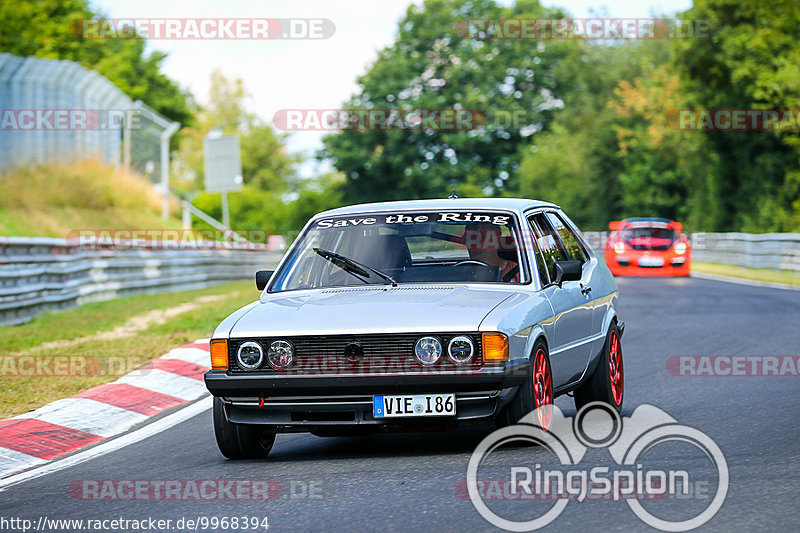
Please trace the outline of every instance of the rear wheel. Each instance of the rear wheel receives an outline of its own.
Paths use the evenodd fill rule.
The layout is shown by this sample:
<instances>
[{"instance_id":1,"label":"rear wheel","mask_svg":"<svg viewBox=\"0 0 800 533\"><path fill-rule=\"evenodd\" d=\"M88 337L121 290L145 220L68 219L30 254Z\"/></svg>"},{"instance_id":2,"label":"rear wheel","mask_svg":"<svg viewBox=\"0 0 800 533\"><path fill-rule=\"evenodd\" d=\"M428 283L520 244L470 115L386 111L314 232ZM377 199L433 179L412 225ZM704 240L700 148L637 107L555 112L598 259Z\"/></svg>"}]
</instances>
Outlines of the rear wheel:
<instances>
[{"instance_id":1,"label":"rear wheel","mask_svg":"<svg viewBox=\"0 0 800 533\"><path fill-rule=\"evenodd\" d=\"M222 399L215 397L213 403L213 419L215 435L220 452L229 459L258 459L266 457L274 444L276 433L263 426L244 424L235 424L228 421L225 415Z\"/></svg>"},{"instance_id":2,"label":"rear wheel","mask_svg":"<svg viewBox=\"0 0 800 533\"><path fill-rule=\"evenodd\" d=\"M599 361L593 373L586 383L575 390L574 395L574 402L578 410L589 403L599 401L612 406L617 412L621 411L624 394L624 370L619 330L616 323L612 323Z\"/></svg>"},{"instance_id":3,"label":"rear wheel","mask_svg":"<svg viewBox=\"0 0 800 533\"><path fill-rule=\"evenodd\" d=\"M549 429L551 418L551 409L538 409L545 406L553 406L553 393L552 374L546 346L543 340L538 340L534 348L531 359L531 369L527 379L519 388L515 397L504 409L498 421L500 426L507 426L515 424L524 416L537 409L537 419L539 426L545 429Z\"/></svg>"}]
</instances>

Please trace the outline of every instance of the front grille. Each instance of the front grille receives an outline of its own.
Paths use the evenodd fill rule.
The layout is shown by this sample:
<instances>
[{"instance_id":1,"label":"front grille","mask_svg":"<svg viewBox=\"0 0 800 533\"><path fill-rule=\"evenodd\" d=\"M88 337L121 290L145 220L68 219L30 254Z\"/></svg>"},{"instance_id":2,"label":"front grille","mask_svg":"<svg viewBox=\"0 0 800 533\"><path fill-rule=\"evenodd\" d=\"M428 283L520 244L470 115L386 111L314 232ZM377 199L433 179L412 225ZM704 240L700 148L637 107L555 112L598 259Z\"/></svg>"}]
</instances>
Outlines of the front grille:
<instances>
[{"instance_id":1,"label":"front grille","mask_svg":"<svg viewBox=\"0 0 800 533\"><path fill-rule=\"evenodd\" d=\"M442 371L479 368L483 366L481 339L481 333L458 333L444 334L386 334L278 337L233 339L229 343L229 368L232 373L275 372L265 360L259 369L252 371L242 369L235 358L238 348L243 342L254 340L260 343L265 353L270 343L276 340L288 340L293 344L295 351L294 363L285 373L309 374L320 373L382 373L407 371L414 372L435 370ZM419 338L428 335L436 337L441 341L444 353L435 365L428 367L421 365L414 356L414 345ZM466 335L473 341L476 353L469 365L456 365L447 356L447 344L454 336ZM345 355L346 345L357 342L363 350L363 356L348 359Z\"/></svg>"},{"instance_id":2,"label":"front grille","mask_svg":"<svg viewBox=\"0 0 800 533\"><path fill-rule=\"evenodd\" d=\"M672 245L672 243L665 245L653 246L655 245L643 245L639 244L635 245L628 242L627 244L633 249L643 251L649 250L654 251L665 251L669 249Z\"/></svg>"}]
</instances>

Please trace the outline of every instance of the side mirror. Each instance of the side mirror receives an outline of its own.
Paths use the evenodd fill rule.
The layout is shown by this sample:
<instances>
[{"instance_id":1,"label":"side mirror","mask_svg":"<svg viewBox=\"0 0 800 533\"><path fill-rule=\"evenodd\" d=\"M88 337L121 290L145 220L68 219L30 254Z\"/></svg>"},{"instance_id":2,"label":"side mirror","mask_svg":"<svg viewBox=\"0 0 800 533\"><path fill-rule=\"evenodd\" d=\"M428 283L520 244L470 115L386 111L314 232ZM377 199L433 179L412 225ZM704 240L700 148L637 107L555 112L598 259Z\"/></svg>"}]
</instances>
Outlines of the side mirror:
<instances>
[{"instance_id":1,"label":"side mirror","mask_svg":"<svg viewBox=\"0 0 800 533\"><path fill-rule=\"evenodd\" d=\"M269 282L270 279L274 272L275 271L269 270L263 270L261 271L257 271L255 275L256 285L258 290L264 290Z\"/></svg>"},{"instance_id":2,"label":"side mirror","mask_svg":"<svg viewBox=\"0 0 800 533\"><path fill-rule=\"evenodd\" d=\"M683 227L682 223L678 222L672 222L672 224L676 232L681 232L683 228Z\"/></svg>"},{"instance_id":3,"label":"side mirror","mask_svg":"<svg viewBox=\"0 0 800 533\"><path fill-rule=\"evenodd\" d=\"M618 230L621 222L619 221L613 221L609 223L609 230L614 231Z\"/></svg>"},{"instance_id":4,"label":"side mirror","mask_svg":"<svg viewBox=\"0 0 800 533\"><path fill-rule=\"evenodd\" d=\"M555 283L560 287L564 281L580 281L582 274L582 261L570 260L568 261L557 261L555 264Z\"/></svg>"}]
</instances>

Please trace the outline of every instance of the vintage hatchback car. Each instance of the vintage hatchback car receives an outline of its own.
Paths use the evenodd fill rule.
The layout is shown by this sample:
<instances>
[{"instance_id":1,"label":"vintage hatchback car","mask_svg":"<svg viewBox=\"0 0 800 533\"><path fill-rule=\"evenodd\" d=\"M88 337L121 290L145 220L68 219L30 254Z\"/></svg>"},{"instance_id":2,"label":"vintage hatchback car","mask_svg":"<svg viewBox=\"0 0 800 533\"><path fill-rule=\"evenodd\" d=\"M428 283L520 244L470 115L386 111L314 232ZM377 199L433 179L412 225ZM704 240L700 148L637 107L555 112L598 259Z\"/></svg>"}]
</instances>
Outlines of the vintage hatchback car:
<instances>
[{"instance_id":1,"label":"vintage hatchback car","mask_svg":"<svg viewBox=\"0 0 800 533\"><path fill-rule=\"evenodd\" d=\"M620 411L623 399L624 374L620 339L625 328L617 313L618 288L606 265L596 257L570 219L554 204L530 200L485 198L411 201L359 205L322 212L311 219L273 272L258 271L255 284L263 291L259 300L234 312L218 326L211 340L212 367L204 381L214 397L213 418L218 447L229 458L263 457L271 450L276 433L306 431L322 436L374 431L446 429L472 421L510 425L538 407L551 404L556 396L573 391L576 406L599 400ZM545 427L549 422L547 408L536 412Z\"/></svg>"},{"instance_id":2,"label":"vintage hatchback car","mask_svg":"<svg viewBox=\"0 0 800 533\"><path fill-rule=\"evenodd\" d=\"M668 219L660 218L630 218L624 220L611 222L608 228L612 231L605 245L605 262L614 276L690 276L691 246L687 237L681 233L683 224Z\"/></svg>"}]
</instances>

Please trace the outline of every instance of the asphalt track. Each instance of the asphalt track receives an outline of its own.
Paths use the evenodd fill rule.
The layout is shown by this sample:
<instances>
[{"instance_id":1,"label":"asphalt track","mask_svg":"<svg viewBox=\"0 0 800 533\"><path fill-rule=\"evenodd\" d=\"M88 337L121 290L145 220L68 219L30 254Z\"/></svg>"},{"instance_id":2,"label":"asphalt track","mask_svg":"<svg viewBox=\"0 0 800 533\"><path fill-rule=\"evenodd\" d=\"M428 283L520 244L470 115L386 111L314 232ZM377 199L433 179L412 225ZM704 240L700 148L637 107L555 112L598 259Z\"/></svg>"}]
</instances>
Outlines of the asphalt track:
<instances>
[{"instance_id":1,"label":"asphalt track","mask_svg":"<svg viewBox=\"0 0 800 533\"><path fill-rule=\"evenodd\" d=\"M468 531L493 529L455 489L464 481L471 452L489 430L472 427L449 433L376 435L364 437L320 438L304 434L280 435L268 460L230 462L217 452L208 411L159 434L87 462L0 491L0 518L103 519L168 519L234 516L267 517L271 531ZM711 437L725 455L731 475L727 498L717 515L699 530L716 531L800 531L800 376L689 377L672 375L667 369L667 360L674 355L800 355L800 292L696 279L630 279L619 279L622 315L628 325L623 340L626 380L624 417L641 404L652 404ZM70 494L69 486L81 479L237 479L271 479L281 485L281 497L271 501L85 501ZM572 502L546 530L652 531L621 501ZM649 460L702 471L710 469L707 459L687 448L668 449L651 449ZM518 447L503 451L503 461L530 464L545 459L546 452L538 448ZM663 500L657 514L672 520L703 499L695 501ZM583 462L589 465L615 465L606 449L590 450ZM531 508L519 501L499 503L495 508L524 516ZM571 398L562 395L556 403L568 417L576 414Z\"/></svg>"}]
</instances>

